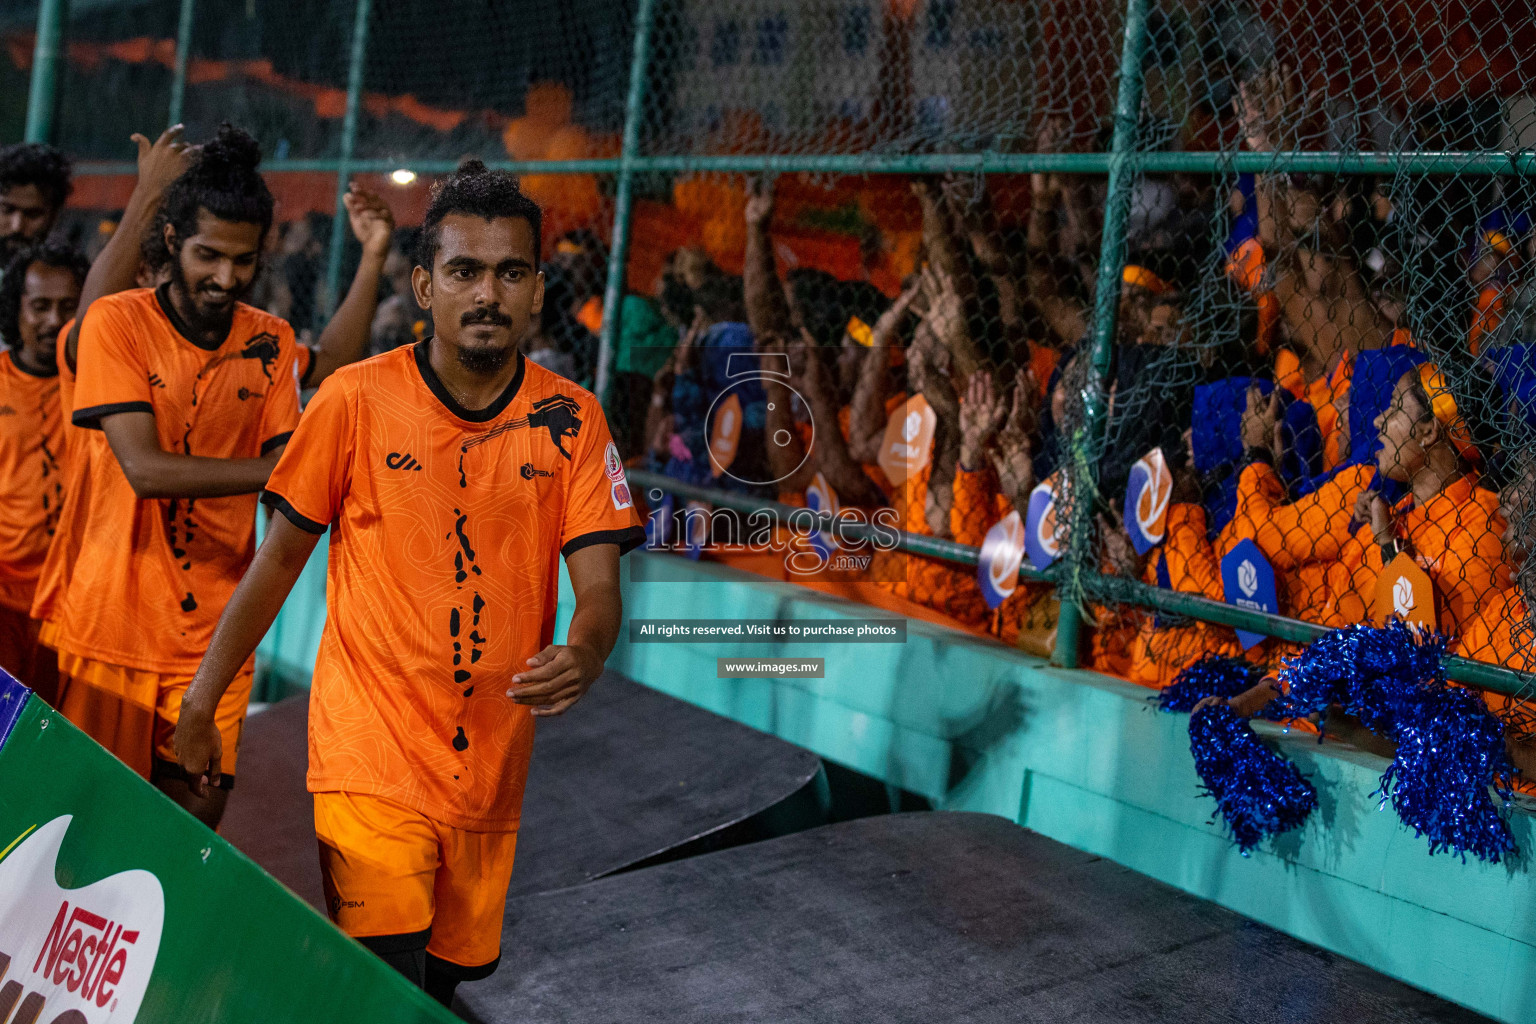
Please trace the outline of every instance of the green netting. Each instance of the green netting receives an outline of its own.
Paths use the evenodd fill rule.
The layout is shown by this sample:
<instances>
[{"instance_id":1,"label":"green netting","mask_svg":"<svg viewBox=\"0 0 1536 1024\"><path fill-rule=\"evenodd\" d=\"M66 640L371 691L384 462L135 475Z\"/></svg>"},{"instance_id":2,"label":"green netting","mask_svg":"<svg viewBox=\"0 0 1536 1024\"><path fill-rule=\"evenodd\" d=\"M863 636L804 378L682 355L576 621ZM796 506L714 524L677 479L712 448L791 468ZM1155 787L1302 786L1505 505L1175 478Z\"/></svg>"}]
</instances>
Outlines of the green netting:
<instances>
[{"instance_id":1,"label":"green netting","mask_svg":"<svg viewBox=\"0 0 1536 1024\"><path fill-rule=\"evenodd\" d=\"M545 209L553 302L530 346L605 395L617 438L647 491L672 495L685 548L689 500L716 506L697 534L707 556L848 591L1157 686L1205 651L1242 652L1233 624L1268 633L1246 655L1270 665L1320 629L1406 609L1379 585L1396 551L1427 573L1440 602L1435 622L1469 658L1455 674L1515 693L1533 641L1524 596L1536 582L1523 554L1536 375L1533 245L1536 13L1523 4L1202 0L762 0L547 3L221 3L165 3L72 5L54 136L81 159L122 160L126 131L156 128L179 82L193 137L227 116L261 137L285 213L277 250L317 297L294 317L317 327L350 269L331 222L338 171L385 192L404 226L420 218L427 182L467 154L516 166ZM1055 473L1057 561L991 610L975 566L984 536ZM754 535L748 507L824 505L829 492L863 519L814 573L796 573L773 528ZM1138 555L1122 515L1138 461L1157 447L1170 470L1163 540ZM932 452L917 479L894 483L879 458L890 417L915 395L932 410ZM1220 563L1248 539L1276 572L1275 619L1234 605ZM725 372L728 354L788 362L789 378L741 385ZM4 20L12 74L28 72L29 4ZM729 391L742 426L727 467L710 458ZM379 344L410 338L416 319L397 294ZM109 213L113 191L98 184L79 205ZM398 166L422 176L400 185L384 176Z\"/></svg>"}]
</instances>

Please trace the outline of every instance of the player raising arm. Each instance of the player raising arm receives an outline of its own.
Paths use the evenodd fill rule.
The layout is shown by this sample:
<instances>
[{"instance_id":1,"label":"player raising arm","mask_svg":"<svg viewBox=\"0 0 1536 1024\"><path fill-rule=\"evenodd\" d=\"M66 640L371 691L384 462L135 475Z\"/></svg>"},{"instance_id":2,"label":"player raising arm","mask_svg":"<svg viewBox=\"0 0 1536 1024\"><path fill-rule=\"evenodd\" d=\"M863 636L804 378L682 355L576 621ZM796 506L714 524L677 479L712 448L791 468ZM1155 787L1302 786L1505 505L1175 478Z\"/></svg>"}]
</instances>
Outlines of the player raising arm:
<instances>
[{"instance_id":1,"label":"player raising arm","mask_svg":"<svg viewBox=\"0 0 1536 1024\"><path fill-rule=\"evenodd\" d=\"M97 298L81 320L72 419L74 426L101 431L108 443L92 450L86 477L70 481L90 496L77 523L79 550L54 616L60 676L60 709L72 721L205 822L218 822L226 790L195 801L177 770L170 741L183 695L225 603L253 555L256 500L299 416L295 343L289 324L240 302L258 272L261 240L271 222L274 200L256 168L261 156L254 138L226 124L164 192L160 219L170 278L158 288L133 289ZM218 714L231 755L237 747L254 667L247 663Z\"/></svg>"},{"instance_id":2,"label":"player raising arm","mask_svg":"<svg viewBox=\"0 0 1536 1024\"><path fill-rule=\"evenodd\" d=\"M523 357L516 346L543 305L539 207L518 190L515 178L471 160L433 192L412 281L417 302L431 314L434 336L337 371L311 401L262 499L280 513L223 615L184 701L175 740L179 763L198 792L225 772L228 754L216 723L221 698L271 623L321 533L330 530L327 616L311 689L308 773L328 906L336 923L446 1004L459 981L487 977L496 967L535 717L559 714L578 701L600 672L620 628L619 556L644 540L619 456L595 396ZM552 644L560 557L565 557L577 602L565 644Z\"/></svg>"}]
</instances>

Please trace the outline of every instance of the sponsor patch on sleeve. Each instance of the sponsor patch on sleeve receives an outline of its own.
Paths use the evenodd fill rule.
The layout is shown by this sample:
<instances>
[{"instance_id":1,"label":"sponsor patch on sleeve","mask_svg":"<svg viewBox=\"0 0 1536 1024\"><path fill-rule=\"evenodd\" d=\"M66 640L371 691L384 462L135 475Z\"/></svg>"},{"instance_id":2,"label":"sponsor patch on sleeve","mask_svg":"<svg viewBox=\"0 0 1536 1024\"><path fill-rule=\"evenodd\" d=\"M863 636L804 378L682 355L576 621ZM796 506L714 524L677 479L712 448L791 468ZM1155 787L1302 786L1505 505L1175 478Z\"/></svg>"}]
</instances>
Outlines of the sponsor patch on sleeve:
<instances>
[{"instance_id":1,"label":"sponsor patch on sleeve","mask_svg":"<svg viewBox=\"0 0 1536 1024\"><path fill-rule=\"evenodd\" d=\"M606 476L614 483L621 483L625 481L624 466L615 443L611 441L607 444L604 454Z\"/></svg>"},{"instance_id":2,"label":"sponsor patch on sleeve","mask_svg":"<svg viewBox=\"0 0 1536 1024\"><path fill-rule=\"evenodd\" d=\"M632 501L630 492L626 481L614 481L611 486L612 499L615 510L620 510L632 507Z\"/></svg>"}]
</instances>

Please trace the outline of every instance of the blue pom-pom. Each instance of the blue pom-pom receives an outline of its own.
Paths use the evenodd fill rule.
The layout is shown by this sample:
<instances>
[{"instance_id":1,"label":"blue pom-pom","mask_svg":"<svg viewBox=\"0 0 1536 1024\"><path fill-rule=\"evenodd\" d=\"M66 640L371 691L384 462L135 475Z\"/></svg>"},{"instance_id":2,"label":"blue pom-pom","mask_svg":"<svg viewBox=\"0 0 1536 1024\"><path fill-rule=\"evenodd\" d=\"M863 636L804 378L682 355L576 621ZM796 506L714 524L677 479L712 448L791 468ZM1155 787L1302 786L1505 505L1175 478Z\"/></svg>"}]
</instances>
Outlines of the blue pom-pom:
<instances>
[{"instance_id":1,"label":"blue pom-pom","mask_svg":"<svg viewBox=\"0 0 1536 1024\"><path fill-rule=\"evenodd\" d=\"M1516 849L1513 837L1490 793L1490 786L1506 797L1513 770L1504 746L1503 726L1475 692L1446 684L1442 662L1448 640L1439 634L1424 634L1395 619L1383 627L1356 625L1325 634L1284 665L1281 677L1289 684L1289 702L1295 714L1323 713L1336 703L1370 730L1395 741L1396 755L1381 779L1379 792L1387 796L1404 823L1429 840L1431 854L1446 850L1496 863Z\"/></svg>"},{"instance_id":2,"label":"blue pom-pom","mask_svg":"<svg viewBox=\"0 0 1536 1024\"><path fill-rule=\"evenodd\" d=\"M1389 796L1402 821L1430 842L1430 854L1449 849L1465 860L1468 852L1486 862L1497 863L1517 849L1511 831L1492 798L1490 786L1503 798L1509 797L1509 780L1515 771L1505 748L1503 723L1489 711L1480 695L1465 688L1436 684L1422 688L1402 701L1397 709L1393 737L1397 745L1396 756L1382 778L1381 792Z\"/></svg>"},{"instance_id":3,"label":"blue pom-pom","mask_svg":"<svg viewBox=\"0 0 1536 1024\"><path fill-rule=\"evenodd\" d=\"M1261 742L1246 722L1225 706L1206 707L1190 718L1190 740L1195 766L1206 793L1213 797L1235 841L1245 856L1267 836L1299 827L1316 806L1316 791L1294 765Z\"/></svg>"},{"instance_id":4,"label":"blue pom-pom","mask_svg":"<svg viewBox=\"0 0 1536 1024\"><path fill-rule=\"evenodd\" d=\"M1229 698L1235 697L1248 690L1263 677L1262 667L1241 659L1208 654L1179 671L1173 683L1153 697L1160 711L1171 712L1190 712L1200 700L1210 696Z\"/></svg>"},{"instance_id":5,"label":"blue pom-pom","mask_svg":"<svg viewBox=\"0 0 1536 1024\"><path fill-rule=\"evenodd\" d=\"M1443 681L1442 657L1446 646L1445 636L1420 634L1398 619L1381 628L1361 623L1328 633L1309 644L1298 657L1287 659L1280 673L1288 688L1288 703L1295 716L1314 714L1325 716L1330 705L1341 705L1368 729L1390 736L1399 703L1423 685Z\"/></svg>"}]
</instances>

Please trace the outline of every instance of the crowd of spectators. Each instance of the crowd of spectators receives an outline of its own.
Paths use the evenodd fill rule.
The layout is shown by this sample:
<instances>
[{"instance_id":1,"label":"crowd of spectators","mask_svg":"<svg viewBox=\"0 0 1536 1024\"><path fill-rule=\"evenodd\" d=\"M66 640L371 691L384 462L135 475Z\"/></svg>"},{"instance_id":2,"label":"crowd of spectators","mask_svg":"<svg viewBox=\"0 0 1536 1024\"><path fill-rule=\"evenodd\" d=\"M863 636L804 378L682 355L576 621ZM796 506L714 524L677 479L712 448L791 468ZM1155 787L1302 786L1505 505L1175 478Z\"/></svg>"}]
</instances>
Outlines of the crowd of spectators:
<instances>
[{"instance_id":1,"label":"crowd of spectators","mask_svg":"<svg viewBox=\"0 0 1536 1024\"><path fill-rule=\"evenodd\" d=\"M1031 495L1085 451L1097 467L1093 515L1057 519L1091 526L1098 571L1222 601L1221 559L1241 541L1253 541L1275 570L1281 613L1331 627L1378 618L1375 588L1388 563L1406 552L1431 579L1453 652L1524 670L1530 667L1524 566L1532 479L1527 430L1536 363L1527 346L1536 300L1532 206L1496 179L1425 201L1437 183L1381 175L1144 175L1133 187L1126 262L1115 281L1099 271L1105 183L1090 176L917 177L909 185L922 246L898 294L783 259L772 179L749 180L739 276L692 246L671 251L651 293L623 296L604 401L626 462L695 485L801 506L812 489L846 509L891 509L902 531L975 547L1011 512L1027 520ZM971 565L883 550L861 568L804 580L1046 653L1055 644L1056 588L1025 582L995 610L987 605ZM1095 667L1147 685L1164 686L1187 664L1212 651L1275 666L1295 648L1271 639L1245 648L1230 628L1125 606L1091 606L1083 658ZM596 381L610 250L600 234L579 229L548 243L543 310L523 348L528 357L590 388ZM312 213L277 224L252 302L291 320L302 342L324 330L329 217ZM410 292L412 229L398 228L385 259L369 345L374 353L422 339L428 320ZM10 164L63 159L37 148L13 147L0 170L0 247L19 250L43 207L57 211L46 168ZM1118 514L1135 463L1158 448L1173 478L1163 543L1139 554ZM1285 148L1295 128L1275 71L1241 85L1231 111L1242 146L1258 152ZM894 478L880 454L893 418L908 416L918 396L933 417L924 452ZM1107 362L1092 366L1096 295L1115 288L1116 316ZM709 554L761 571L741 530L713 523ZM1040 151L1062 150L1068 126L1048 117L1034 140ZM1086 430L1097 395L1103 439Z\"/></svg>"}]
</instances>

